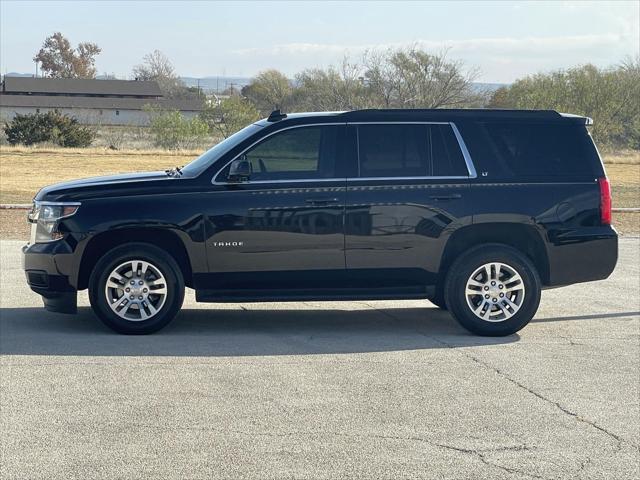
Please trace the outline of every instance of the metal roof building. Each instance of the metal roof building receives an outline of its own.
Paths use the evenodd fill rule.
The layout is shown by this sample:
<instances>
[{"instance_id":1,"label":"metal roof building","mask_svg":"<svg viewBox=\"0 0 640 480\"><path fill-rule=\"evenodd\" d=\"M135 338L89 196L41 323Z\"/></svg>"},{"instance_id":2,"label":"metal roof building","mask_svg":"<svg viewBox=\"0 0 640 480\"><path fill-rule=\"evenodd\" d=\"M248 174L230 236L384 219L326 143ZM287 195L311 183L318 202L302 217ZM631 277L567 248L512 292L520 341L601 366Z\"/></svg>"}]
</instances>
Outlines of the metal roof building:
<instances>
[{"instance_id":1,"label":"metal roof building","mask_svg":"<svg viewBox=\"0 0 640 480\"><path fill-rule=\"evenodd\" d=\"M5 77L0 89L0 120L10 121L16 114L37 113L56 110L77 118L81 123L95 125L122 125L143 126L149 124L149 114L147 107L165 110L177 110L187 117L195 117L202 109L202 101L197 99L165 99L156 81L33 78L27 77Z\"/></svg>"}]
</instances>

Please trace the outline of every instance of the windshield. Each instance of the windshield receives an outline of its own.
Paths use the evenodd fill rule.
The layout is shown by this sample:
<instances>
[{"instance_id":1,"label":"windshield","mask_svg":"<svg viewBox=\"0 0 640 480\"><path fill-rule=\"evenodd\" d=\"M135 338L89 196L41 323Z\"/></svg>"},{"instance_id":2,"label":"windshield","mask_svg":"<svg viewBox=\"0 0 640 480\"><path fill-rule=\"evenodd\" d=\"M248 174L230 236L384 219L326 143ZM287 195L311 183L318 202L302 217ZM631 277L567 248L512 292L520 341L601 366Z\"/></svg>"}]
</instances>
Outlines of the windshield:
<instances>
[{"instance_id":1,"label":"windshield","mask_svg":"<svg viewBox=\"0 0 640 480\"><path fill-rule=\"evenodd\" d=\"M263 127L255 124L252 124L237 132L231 136L223 140L205 152L200 156L181 169L181 172L191 176L197 175L203 171L214 162L222 155L255 133Z\"/></svg>"}]
</instances>

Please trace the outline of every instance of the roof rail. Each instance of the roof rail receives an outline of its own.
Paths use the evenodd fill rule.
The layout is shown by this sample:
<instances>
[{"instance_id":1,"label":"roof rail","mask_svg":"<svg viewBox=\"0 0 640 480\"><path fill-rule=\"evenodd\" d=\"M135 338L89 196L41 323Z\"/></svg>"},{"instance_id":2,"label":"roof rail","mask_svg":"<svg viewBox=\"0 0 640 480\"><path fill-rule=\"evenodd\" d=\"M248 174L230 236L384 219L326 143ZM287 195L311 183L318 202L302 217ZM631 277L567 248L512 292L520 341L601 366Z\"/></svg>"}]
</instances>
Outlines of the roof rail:
<instances>
[{"instance_id":1,"label":"roof rail","mask_svg":"<svg viewBox=\"0 0 640 480\"><path fill-rule=\"evenodd\" d=\"M287 117L286 113L281 113L280 109L275 109L277 110L272 111L268 118L267 119L268 122L276 122L281 120Z\"/></svg>"}]
</instances>

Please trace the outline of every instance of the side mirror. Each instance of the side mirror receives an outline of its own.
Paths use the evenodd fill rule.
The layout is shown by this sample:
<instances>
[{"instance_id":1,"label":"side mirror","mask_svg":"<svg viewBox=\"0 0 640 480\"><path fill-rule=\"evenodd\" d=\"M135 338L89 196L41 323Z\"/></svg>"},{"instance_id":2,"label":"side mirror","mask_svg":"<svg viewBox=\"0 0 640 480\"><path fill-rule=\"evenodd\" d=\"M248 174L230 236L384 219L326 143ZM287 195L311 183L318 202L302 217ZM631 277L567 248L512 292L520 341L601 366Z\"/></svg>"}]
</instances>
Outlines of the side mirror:
<instances>
[{"instance_id":1,"label":"side mirror","mask_svg":"<svg viewBox=\"0 0 640 480\"><path fill-rule=\"evenodd\" d=\"M251 175L252 171L251 163L244 156L232 161L227 179L230 182L236 183L241 182L248 181Z\"/></svg>"}]
</instances>

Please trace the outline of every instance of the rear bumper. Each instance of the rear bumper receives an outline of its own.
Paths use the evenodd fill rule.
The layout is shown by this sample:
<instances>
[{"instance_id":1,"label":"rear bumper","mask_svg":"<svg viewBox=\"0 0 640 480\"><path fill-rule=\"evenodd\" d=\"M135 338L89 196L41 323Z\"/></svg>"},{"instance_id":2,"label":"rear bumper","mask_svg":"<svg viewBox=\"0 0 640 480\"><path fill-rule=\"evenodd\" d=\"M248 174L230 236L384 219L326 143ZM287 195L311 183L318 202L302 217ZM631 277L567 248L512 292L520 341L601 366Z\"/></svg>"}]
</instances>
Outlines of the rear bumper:
<instances>
[{"instance_id":1,"label":"rear bumper","mask_svg":"<svg viewBox=\"0 0 640 480\"><path fill-rule=\"evenodd\" d=\"M73 255L68 246L61 242L46 244L26 245L22 247L22 265L25 272L27 283L32 290L42 296L45 308L50 311L61 313L77 313L77 291L70 281L70 277L59 268L57 258L60 254L66 257Z\"/></svg>"},{"instance_id":2,"label":"rear bumper","mask_svg":"<svg viewBox=\"0 0 640 480\"><path fill-rule=\"evenodd\" d=\"M618 235L614 228L607 226L603 227L592 227L569 231L559 232L550 235L551 242L548 246L549 272L549 286L559 286L604 279L608 278L615 268L618 257Z\"/></svg>"}]
</instances>

